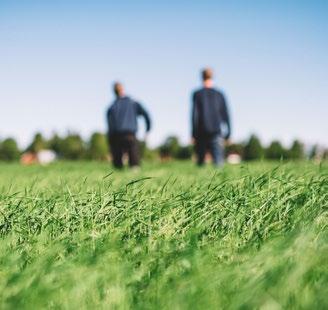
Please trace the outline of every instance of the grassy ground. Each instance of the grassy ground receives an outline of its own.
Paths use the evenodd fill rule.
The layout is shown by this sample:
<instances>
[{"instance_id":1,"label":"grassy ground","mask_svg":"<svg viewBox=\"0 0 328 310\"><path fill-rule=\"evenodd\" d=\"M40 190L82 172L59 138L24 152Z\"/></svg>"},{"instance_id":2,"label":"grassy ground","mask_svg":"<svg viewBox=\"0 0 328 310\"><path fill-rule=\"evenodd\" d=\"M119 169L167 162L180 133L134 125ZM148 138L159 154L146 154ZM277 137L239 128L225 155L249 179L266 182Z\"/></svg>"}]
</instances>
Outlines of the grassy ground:
<instances>
[{"instance_id":1,"label":"grassy ground","mask_svg":"<svg viewBox=\"0 0 328 310\"><path fill-rule=\"evenodd\" d=\"M305 163L284 164L274 163L258 163L215 170L211 167L200 169L189 163L175 163L147 165L139 172L112 172L110 165L95 163L58 163L48 167L9 165L0 164L0 309L32 309L45 308L66 309L87 308L194 309L243 308L280 309L285 308L328 309L328 166Z\"/></svg>"}]
</instances>

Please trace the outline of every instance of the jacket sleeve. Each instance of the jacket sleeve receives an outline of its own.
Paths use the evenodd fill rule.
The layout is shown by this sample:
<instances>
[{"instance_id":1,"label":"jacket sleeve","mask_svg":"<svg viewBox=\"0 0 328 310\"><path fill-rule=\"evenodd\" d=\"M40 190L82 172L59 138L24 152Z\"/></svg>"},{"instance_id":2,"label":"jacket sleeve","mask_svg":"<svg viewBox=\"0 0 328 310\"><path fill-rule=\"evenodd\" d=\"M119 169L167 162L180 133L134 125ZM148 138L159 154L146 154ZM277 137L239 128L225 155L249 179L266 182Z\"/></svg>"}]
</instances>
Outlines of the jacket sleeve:
<instances>
[{"instance_id":1,"label":"jacket sleeve","mask_svg":"<svg viewBox=\"0 0 328 310\"><path fill-rule=\"evenodd\" d=\"M197 134L198 128L197 128L198 123L198 119L199 115L198 109L196 101L196 97L195 92L192 97L192 104L191 119L192 137L195 138Z\"/></svg>"},{"instance_id":2,"label":"jacket sleeve","mask_svg":"<svg viewBox=\"0 0 328 310\"><path fill-rule=\"evenodd\" d=\"M111 108L108 108L106 115L106 121L108 132L109 130L110 124L110 120Z\"/></svg>"},{"instance_id":3,"label":"jacket sleeve","mask_svg":"<svg viewBox=\"0 0 328 310\"><path fill-rule=\"evenodd\" d=\"M146 125L146 132L149 132L151 128L151 122L150 117L147 111L143 108L141 104L137 103L137 113L138 117L139 115L143 117L144 117Z\"/></svg>"},{"instance_id":4,"label":"jacket sleeve","mask_svg":"<svg viewBox=\"0 0 328 310\"><path fill-rule=\"evenodd\" d=\"M221 111L222 119L226 126L226 131L224 139L225 137L225 139L229 139L229 138L231 134L231 126L229 112L227 106L226 100L224 96L222 94L222 100Z\"/></svg>"}]
</instances>

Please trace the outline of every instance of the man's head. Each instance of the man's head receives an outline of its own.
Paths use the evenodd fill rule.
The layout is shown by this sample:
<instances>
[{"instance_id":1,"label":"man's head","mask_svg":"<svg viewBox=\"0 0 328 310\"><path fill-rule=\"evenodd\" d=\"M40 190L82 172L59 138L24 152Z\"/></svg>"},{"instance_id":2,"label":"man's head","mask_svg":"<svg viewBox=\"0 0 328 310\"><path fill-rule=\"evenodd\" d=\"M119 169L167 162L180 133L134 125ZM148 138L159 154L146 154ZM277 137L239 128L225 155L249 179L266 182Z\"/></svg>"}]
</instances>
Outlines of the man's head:
<instances>
[{"instance_id":1,"label":"man's head","mask_svg":"<svg viewBox=\"0 0 328 310\"><path fill-rule=\"evenodd\" d=\"M117 98L118 97L123 97L124 95L124 89L123 85L119 82L115 82L113 86L113 90Z\"/></svg>"},{"instance_id":2,"label":"man's head","mask_svg":"<svg viewBox=\"0 0 328 310\"><path fill-rule=\"evenodd\" d=\"M202 77L202 80L206 88L207 87L212 87L213 83L213 72L211 68L206 68L204 69L203 69L201 73Z\"/></svg>"}]
</instances>

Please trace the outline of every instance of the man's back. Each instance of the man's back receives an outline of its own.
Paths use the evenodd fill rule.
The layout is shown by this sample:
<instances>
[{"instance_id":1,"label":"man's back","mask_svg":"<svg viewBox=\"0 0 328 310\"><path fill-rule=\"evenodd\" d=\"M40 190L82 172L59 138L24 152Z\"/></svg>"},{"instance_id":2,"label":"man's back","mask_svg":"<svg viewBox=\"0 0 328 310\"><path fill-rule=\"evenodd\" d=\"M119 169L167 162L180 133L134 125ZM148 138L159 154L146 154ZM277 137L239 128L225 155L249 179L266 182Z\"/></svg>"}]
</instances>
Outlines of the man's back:
<instances>
[{"instance_id":1,"label":"man's back","mask_svg":"<svg viewBox=\"0 0 328 310\"><path fill-rule=\"evenodd\" d=\"M222 93L217 90L213 88L205 88L205 87L193 93L192 121L192 125L193 137L206 134L221 134L221 128L222 124L225 124L227 128L227 132L225 134L226 139L230 134L230 123L227 109L225 99Z\"/></svg>"},{"instance_id":2,"label":"man's back","mask_svg":"<svg viewBox=\"0 0 328 310\"><path fill-rule=\"evenodd\" d=\"M147 130L148 131L150 127L150 120L148 115L145 111L140 104L125 96L126 97L121 97L117 98L109 109L107 113L107 118L109 129L109 134L124 133L137 133L137 118L140 114L145 117Z\"/></svg>"}]
</instances>

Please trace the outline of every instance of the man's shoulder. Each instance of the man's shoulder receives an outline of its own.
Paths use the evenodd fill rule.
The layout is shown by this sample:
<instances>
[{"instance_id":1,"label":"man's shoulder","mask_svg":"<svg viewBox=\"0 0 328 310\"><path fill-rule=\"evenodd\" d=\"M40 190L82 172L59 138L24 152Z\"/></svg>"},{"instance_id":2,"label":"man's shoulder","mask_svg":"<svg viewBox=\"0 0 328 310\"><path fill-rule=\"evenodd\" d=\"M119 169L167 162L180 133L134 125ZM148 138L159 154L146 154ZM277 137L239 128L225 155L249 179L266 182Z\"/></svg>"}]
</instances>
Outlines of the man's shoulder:
<instances>
[{"instance_id":1,"label":"man's shoulder","mask_svg":"<svg viewBox=\"0 0 328 310\"><path fill-rule=\"evenodd\" d=\"M117 100L115 100L111 102L108 107L107 111L109 112L114 109L117 103Z\"/></svg>"},{"instance_id":2,"label":"man's shoulder","mask_svg":"<svg viewBox=\"0 0 328 310\"><path fill-rule=\"evenodd\" d=\"M217 88L212 88L212 90L220 99L224 99L225 97L223 91Z\"/></svg>"},{"instance_id":3,"label":"man's shoulder","mask_svg":"<svg viewBox=\"0 0 328 310\"><path fill-rule=\"evenodd\" d=\"M204 88L195 89L197 90L193 91L193 96L195 97L200 96L207 93L214 93L221 97L225 97L224 96L222 91L218 89L213 87L214 88L208 88L202 87Z\"/></svg>"},{"instance_id":4,"label":"man's shoulder","mask_svg":"<svg viewBox=\"0 0 328 310\"><path fill-rule=\"evenodd\" d=\"M202 87L197 89L196 88L193 92L194 94L198 93L209 92L214 92L222 94L222 91L219 89L215 87L205 88L207 87Z\"/></svg>"},{"instance_id":5,"label":"man's shoulder","mask_svg":"<svg viewBox=\"0 0 328 310\"><path fill-rule=\"evenodd\" d=\"M130 105L137 105L137 101L132 98L128 96L124 96L126 97L121 98L122 102L123 102Z\"/></svg>"},{"instance_id":6,"label":"man's shoulder","mask_svg":"<svg viewBox=\"0 0 328 310\"><path fill-rule=\"evenodd\" d=\"M215 87L210 87L212 88L204 88L205 91L215 93L222 96L223 94L221 90Z\"/></svg>"},{"instance_id":7,"label":"man's shoulder","mask_svg":"<svg viewBox=\"0 0 328 310\"><path fill-rule=\"evenodd\" d=\"M113 107L121 105L122 103L125 104L136 104L136 101L131 98L127 96L124 97L115 99L112 103L110 107Z\"/></svg>"},{"instance_id":8,"label":"man's shoulder","mask_svg":"<svg viewBox=\"0 0 328 310\"><path fill-rule=\"evenodd\" d=\"M197 88L199 89L195 89L192 93L193 97L198 96L204 92L204 88Z\"/></svg>"},{"instance_id":9,"label":"man's shoulder","mask_svg":"<svg viewBox=\"0 0 328 310\"><path fill-rule=\"evenodd\" d=\"M110 103L110 104L108 108L108 113L112 111L115 111L118 106L119 106L120 102L121 99L118 98L116 99Z\"/></svg>"},{"instance_id":10,"label":"man's shoulder","mask_svg":"<svg viewBox=\"0 0 328 310\"><path fill-rule=\"evenodd\" d=\"M197 94L200 93L204 92L206 89L203 87L201 87L194 90L195 95L197 92Z\"/></svg>"}]
</instances>

